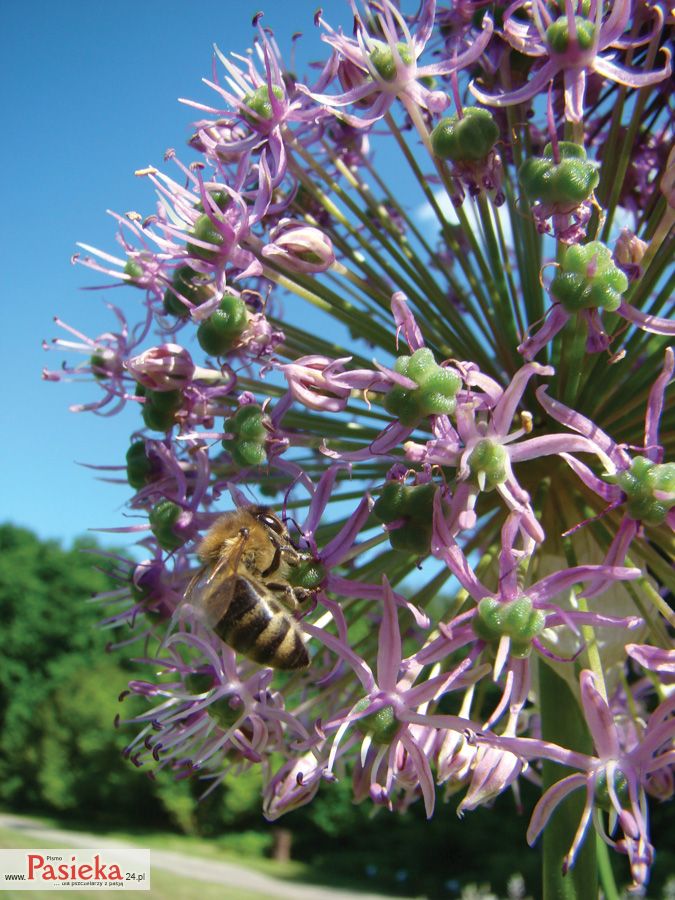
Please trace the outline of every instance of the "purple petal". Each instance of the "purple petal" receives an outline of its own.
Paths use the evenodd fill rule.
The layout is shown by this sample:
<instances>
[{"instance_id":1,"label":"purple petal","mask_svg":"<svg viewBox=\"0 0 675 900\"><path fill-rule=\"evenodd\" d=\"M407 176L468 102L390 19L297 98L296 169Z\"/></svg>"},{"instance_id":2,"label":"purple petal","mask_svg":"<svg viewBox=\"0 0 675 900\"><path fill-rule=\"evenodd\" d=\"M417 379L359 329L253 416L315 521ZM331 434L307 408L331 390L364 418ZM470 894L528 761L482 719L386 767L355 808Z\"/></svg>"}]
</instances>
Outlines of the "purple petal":
<instances>
[{"instance_id":1,"label":"purple petal","mask_svg":"<svg viewBox=\"0 0 675 900\"><path fill-rule=\"evenodd\" d=\"M589 669L581 672L580 681L581 695L585 718L595 745L599 757L604 760L618 758L620 751L619 741L612 713L606 701L595 685L595 676Z\"/></svg>"},{"instance_id":2,"label":"purple petal","mask_svg":"<svg viewBox=\"0 0 675 900\"><path fill-rule=\"evenodd\" d=\"M635 644L628 644L625 648L628 655L646 669L661 674L665 674L675 676L675 649L664 649L647 645Z\"/></svg>"},{"instance_id":3,"label":"purple petal","mask_svg":"<svg viewBox=\"0 0 675 900\"><path fill-rule=\"evenodd\" d=\"M530 81L520 88L512 91L496 95L485 92L476 87L473 81L469 85L470 90L479 101L487 105L502 107L524 102L531 99L538 94L559 70L559 63L550 60L541 67Z\"/></svg>"},{"instance_id":4,"label":"purple petal","mask_svg":"<svg viewBox=\"0 0 675 900\"><path fill-rule=\"evenodd\" d=\"M507 435L513 421L515 413L530 380L534 375L545 376L552 376L555 371L551 366L546 366L532 362L525 365L517 371L495 407L493 414L493 424L496 434L503 436Z\"/></svg>"},{"instance_id":5,"label":"purple petal","mask_svg":"<svg viewBox=\"0 0 675 900\"><path fill-rule=\"evenodd\" d=\"M343 659L351 666L367 693L372 692L377 686L371 670L365 661L354 652L347 644L328 632L307 623L303 623L303 630L339 655Z\"/></svg>"},{"instance_id":6,"label":"purple petal","mask_svg":"<svg viewBox=\"0 0 675 900\"><path fill-rule=\"evenodd\" d=\"M383 577L383 611L378 638L377 671L378 684L383 691L395 693L402 657L402 648L397 609L387 577Z\"/></svg>"},{"instance_id":7,"label":"purple petal","mask_svg":"<svg viewBox=\"0 0 675 900\"><path fill-rule=\"evenodd\" d=\"M532 846L547 824L556 807L574 790L585 785L585 776L581 774L573 774L564 778L549 788L536 804L527 831L527 843Z\"/></svg>"},{"instance_id":8,"label":"purple petal","mask_svg":"<svg viewBox=\"0 0 675 900\"><path fill-rule=\"evenodd\" d=\"M658 445L658 430L663 408L665 391L672 378L675 367L675 355L672 348L668 347L665 352L665 359L662 371L655 381L650 391L647 407L645 422L645 445L647 457L656 462L660 462L663 454Z\"/></svg>"},{"instance_id":9,"label":"purple petal","mask_svg":"<svg viewBox=\"0 0 675 900\"><path fill-rule=\"evenodd\" d=\"M356 509L339 532L322 550L321 559L324 564L330 568L339 564L347 551L353 546L370 514L372 503L370 496L366 494L360 502Z\"/></svg>"},{"instance_id":10,"label":"purple petal","mask_svg":"<svg viewBox=\"0 0 675 900\"><path fill-rule=\"evenodd\" d=\"M427 759L412 736L406 728L401 733L399 738L410 757L422 790L427 818L431 818L434 809L435 799L435 788L432 773Z\"/></svg>"},{"instance_id":11,"label":"purple petal","mask_svg":"<svg viewBox=\"0 0 675 900\"><path fill-rule=\"evenodd\" d=\"M411 353L425 346L424 338L418 325L407 304L405 295L401 291L397 291L392 295L391 305L392 311L397 328L397 339L399 331L403 331L406 340L410 348Z\"/></svg>"},{"instance_id":12,"label":"purple petal","mask_svg":"<svg viewBox=\"0 0 675 900\"><path fill-rule=\"evenodd\" d=\"M592 580L599 575L610 581L617 580L632 580L640 577L642 573L640 569L636 568L613 567L608 565L584 565L554 573L543 578L535 584L524 591L535 603L547 600L576 583Z\"/></svg>"},{"instance_id":13,"label":"purple petal","mask_svg":"<svg viewBox=\"0 0 675 900\"><path fill-rule=\"evenodd\" d=\"M651 72L645 72L624 66L617 65L602 57L597 56L592 64L592 68L598 73L620 84L634 88L641 88L658 83L670 77L672 71L671 66L671 51L666 47L661 47L662 52L666 54L666 62L662 70Z\"/></svg>"}]
</instances>

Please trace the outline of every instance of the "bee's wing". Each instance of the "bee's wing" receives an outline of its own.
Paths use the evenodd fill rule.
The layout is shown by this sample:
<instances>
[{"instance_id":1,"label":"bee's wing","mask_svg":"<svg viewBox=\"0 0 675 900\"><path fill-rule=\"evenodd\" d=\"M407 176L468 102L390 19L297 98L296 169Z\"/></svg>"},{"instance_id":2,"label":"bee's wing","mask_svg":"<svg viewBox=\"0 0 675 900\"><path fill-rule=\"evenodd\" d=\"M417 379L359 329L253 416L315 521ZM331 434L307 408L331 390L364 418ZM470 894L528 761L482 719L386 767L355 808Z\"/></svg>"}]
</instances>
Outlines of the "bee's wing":
<instances>
[{"instance_id":1,"label":"bee's wing","mask_svg":"<svg viewBox=\"0 0 675 900\"><path fill-rule=\"evenodd\" d=\"M233 598L237 577L233 572L229 561L225 560L215 567L205 566L197 572L189 584L185 594L185 600L189 605L209 627L213 628L228 610Z\"/></svg>"}]
</instances>

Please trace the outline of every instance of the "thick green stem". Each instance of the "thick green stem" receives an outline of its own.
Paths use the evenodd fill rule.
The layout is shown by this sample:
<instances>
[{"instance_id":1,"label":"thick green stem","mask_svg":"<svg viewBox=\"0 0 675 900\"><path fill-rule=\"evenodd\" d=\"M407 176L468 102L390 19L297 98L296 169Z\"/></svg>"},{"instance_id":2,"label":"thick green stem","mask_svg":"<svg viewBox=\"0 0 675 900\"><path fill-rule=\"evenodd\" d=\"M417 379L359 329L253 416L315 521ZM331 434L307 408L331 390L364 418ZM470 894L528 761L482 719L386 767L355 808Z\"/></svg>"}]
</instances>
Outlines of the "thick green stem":
<instances>
[{"instance_id":1,"label":"thick green stem","mask_svg":"<svg viewBox=\"0 0 675 900\"><path fill-rule=\"evenodd\" d=\"M585 796L583 792L575 791L557 807L544 831L543 840L543 900L598 900L598 881L595 840L588 834L578 853L574 867L563 875L563 865L581 819ZM557 743L579 752L592 753L592 744L579 705L566 683L547 665L541 662L539 669L540 702L543 739ZM545 790L571 772L557 763L546 761L543 767L543 789Z\"/></svg>"}]
</instances>

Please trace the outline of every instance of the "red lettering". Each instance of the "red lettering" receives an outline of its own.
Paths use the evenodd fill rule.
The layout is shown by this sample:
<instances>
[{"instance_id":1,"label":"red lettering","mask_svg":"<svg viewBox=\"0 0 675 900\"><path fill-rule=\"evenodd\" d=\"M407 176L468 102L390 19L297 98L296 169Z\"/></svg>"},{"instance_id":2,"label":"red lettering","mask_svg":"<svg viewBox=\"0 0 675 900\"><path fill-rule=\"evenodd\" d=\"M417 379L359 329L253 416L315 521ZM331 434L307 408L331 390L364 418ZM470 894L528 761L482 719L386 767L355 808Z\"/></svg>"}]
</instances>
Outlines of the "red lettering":
<instances>
[{"instance_id":1,"label":"red lettering","mask_svg":"<svg viewBox=\"0 0 675 900\"><path fill-rule=\"evenodd\" d=\"M92 878L93 869L91 865L81 865L78 869L78 878L81 880L87 880Z\"/></svg>"},{"instance_id":2,"label":"red lettering","mask_svg":"<svg viewBox=\"0 0 675 900\"><path fill-rule=\"evenodd\" d=\"M114 864L110 866L108 878L110 880L123 880L122 874L118 865Z\"/></svg>"},{"instance_id":3,"label":"red lettering","mask_svg":"<svg viewBox=\"0 0 675 900\"><path fill-rule=\"evenodd\" d=\"M94 876L96 880L107 880L107 876L105 872L105 865L101 865L100 858L97 854L94 858L95 870L95 876Z\"/></svg>"},{"instance_id":4,"label":"red lettering","mask_svg":"<svg viewBox=\"0 0 675 900\"><path fill-rule=\"evenodd\" d=\"M37 854L29 854L28 857L29 870L28 877L29 880L34 880L34 875L35 869L41 869L44 865L44 858Z\"/></svg>"}]
</instances>

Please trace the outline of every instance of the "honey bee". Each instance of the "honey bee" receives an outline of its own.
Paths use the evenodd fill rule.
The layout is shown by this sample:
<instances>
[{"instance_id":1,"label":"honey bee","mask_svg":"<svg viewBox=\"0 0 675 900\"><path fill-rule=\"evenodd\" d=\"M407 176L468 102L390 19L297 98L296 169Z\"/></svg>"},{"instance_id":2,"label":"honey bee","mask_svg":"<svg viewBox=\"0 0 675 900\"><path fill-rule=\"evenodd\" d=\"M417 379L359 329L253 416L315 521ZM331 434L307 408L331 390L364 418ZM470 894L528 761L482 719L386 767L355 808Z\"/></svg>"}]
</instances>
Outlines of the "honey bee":
<instances>
[{"instance_id":1,"label":"honey bee","mask_svg":"<svg viewBox=\"0 0 675 900\"><path fill-rule=\"evenodd\" d=\"M311 594L308 590L291 586L288 580L290 570L301 562L305 556L292 543L284 523L267 506L251 505L238 508L219 517L205 535L196 552L203 565L186 590L186 599L197 608L207 624L225 643L255 662L281 670L305 669L309 664L309 657L303 641L301 628L292 614Z\"/></svg>"}]
</instances>

